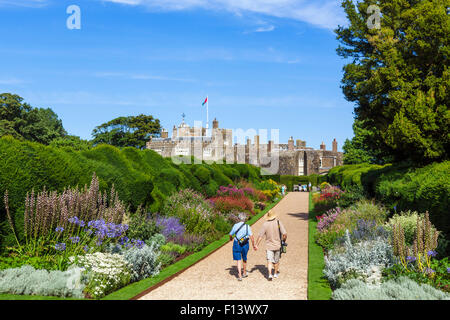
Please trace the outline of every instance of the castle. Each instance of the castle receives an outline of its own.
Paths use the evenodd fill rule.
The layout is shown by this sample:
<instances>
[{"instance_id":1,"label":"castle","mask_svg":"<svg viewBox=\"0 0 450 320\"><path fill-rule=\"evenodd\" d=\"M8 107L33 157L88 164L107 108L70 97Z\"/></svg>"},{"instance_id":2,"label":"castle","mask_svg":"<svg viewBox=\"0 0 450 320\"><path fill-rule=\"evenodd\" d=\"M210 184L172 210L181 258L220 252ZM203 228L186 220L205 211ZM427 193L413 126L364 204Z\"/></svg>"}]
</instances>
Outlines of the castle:
<instances>
[{"instance_id":1,"label":"castle","mask_svg":"<svg viewBox=\"0 0 450 320\"><path fill-rule=\"evenodd\" d=\"M242 140L254 133L253 144L248 137L245 143L233 143L233 129L219 128L219 122L214 118L212 129L197 126L191 127L185 123L183 114L183 121L177 128L174 124L171 138L167 130L163 128L159 138L150 138L146 145L147 149L153 150L165 157L193 156L197 159L219 163L248 163L264 168L267 174L296 175L324 174L333 167L343 164L343 153L337 151L337 142L335 138L332 143L332 150L327 150L323 141L318 150L306 146L306 141L296 140L294 145L294 140L291 136L287 144L274 143L274 140L269 140L267 144L260 143L260 137L255 130L242 131L238 130L234 133L237 138Z\"/></svg>"}]
</instances>

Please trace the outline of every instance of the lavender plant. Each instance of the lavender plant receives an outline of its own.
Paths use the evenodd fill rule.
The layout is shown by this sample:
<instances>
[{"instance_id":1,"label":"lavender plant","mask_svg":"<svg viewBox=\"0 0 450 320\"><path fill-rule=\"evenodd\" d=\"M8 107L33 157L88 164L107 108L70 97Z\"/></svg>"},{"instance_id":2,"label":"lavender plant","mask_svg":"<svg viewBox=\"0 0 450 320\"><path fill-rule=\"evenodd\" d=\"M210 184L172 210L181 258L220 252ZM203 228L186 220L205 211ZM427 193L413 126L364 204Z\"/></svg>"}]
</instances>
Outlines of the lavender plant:
<instances>
[{"instance_id":1,"label":"lavender plant","mask_svg":"<svg viewBox=\"0 0 450 320\"><path fill-rule=\"evenodd\" d=\"M167 238L183 236L185 232L185 227L182 223L181 225L179 218L175 217L165 217L157 216L155 220L158 227L161 228L161 234L162 234Z\"/></svg>"}]
</instances>

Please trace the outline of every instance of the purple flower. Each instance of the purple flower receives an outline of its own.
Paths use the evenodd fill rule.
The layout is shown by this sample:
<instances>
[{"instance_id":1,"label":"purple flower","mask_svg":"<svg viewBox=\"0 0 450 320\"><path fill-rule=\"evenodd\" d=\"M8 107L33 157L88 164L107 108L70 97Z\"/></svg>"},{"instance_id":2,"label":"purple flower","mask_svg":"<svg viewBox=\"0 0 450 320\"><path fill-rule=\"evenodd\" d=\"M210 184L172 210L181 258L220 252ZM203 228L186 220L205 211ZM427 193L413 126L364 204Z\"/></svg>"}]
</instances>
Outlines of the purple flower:
<instances>
[{"instance_id":1,"label":"purple flower","mask_svg":"<svg viewBox=\"0 0 450 320\"><path fill-rule=\"evenodd\" d=\"M80 240L81 239L77 236L73 237L68 238L73 242L71 243L78 243Z\"/></svg>"},{"instance_id":2,"label":"purple flower","mask_svg":"<svg viewBox=\"0 0 450 320\"><path fill-rule=\"evenodd\" d=\"M407 256L406 259L408 262L413 262L417 259L413 256Z\"/></svg>"},{"instance_id":3,"label":"purple flower","mask_svg":"<svg viewBox=\"0 0 450 320\"><path fill-rule=\"evenodd\" d=\"M79 222L79 221L78 217L74 216L74 217L68 219L69 222L74 224L78 224Z\"/></svg>"},{"instance_id":4,"label":"purple flower","mask_svg":"<svg viewBox=\"0 0 450 320\"><path fill-rule=\"evenodd\" d=\"M447 273L450 273L450 267L448 268L447 269Z\"/></svg>"},{"instance_id":5,"label":"purple flower","mask_svg":"<svg viewBox=\"0 0 450 320\"><path fill-rule=\"evenodd\" d=\"M437 253L438 252L431 250L427 252L427 254L430 258L431 255L433 257L437 255Z\"/></svg>"},{"instance_id":6,"label":"purple flower","mask_svg":"<svg viewBox=\"0 0 450 320\"><path fill-rule=\"evenodd\" d=\"M83 248L84 251L87 252L89 251L89 248L86 244Z\"/></svg>"},{"instance_id":7,"label":"purple flower","mask_svg":"<svg viewBox=\"0 0 450 320\"><path fill-rule=\"evenodd\" d=\"M426 273L430 274L436 272L434 270L430 268L426 268L425 271Z\"/></svg>"},{"instance_id":8,"label":"purple flower","mask_svg":"<svg viewBox=\"0 0 450 320\"><path fill-rule=\"evenodd\" d=\"M56 227L55 231L58 232L63 232L64 230L64 228L62 227Z\"/></svg>"},{"instance_id":9,"label":"purple flower","mask_svg":"<svg viewBox=\"0 0 450 320\"><path fill-rule=\"evenodd\" d=\"M141 249L144 245L145 244L142 240L138 239L134 239L130 241L132 242L132 244L137 248Z\"/></svg>"},{"instance_id":10,"label":"purple flower","mask_svg":"<svg viewBox=\"0 0 450 320\"><path fill-rule=\"evenodd\" d=\"M66 248L66 244L64 243L58 243L55 245L55 249L59 251L64 251Z\"/></svg>"},{"instance_id":11,"label":"purple flower","mask_svg":"<svg viewBox=\"0 0 450 320\"><path fill-rule=\"evenodd\" d=\"M180 223L179 219L175 217L170 217L166 218L162 217L157 217L156 220L156 225L162 229L162 234L167 238L172 236L176 236L184 234L185 230L185 226L184 225Z\"/></svg>"}]
</instances>

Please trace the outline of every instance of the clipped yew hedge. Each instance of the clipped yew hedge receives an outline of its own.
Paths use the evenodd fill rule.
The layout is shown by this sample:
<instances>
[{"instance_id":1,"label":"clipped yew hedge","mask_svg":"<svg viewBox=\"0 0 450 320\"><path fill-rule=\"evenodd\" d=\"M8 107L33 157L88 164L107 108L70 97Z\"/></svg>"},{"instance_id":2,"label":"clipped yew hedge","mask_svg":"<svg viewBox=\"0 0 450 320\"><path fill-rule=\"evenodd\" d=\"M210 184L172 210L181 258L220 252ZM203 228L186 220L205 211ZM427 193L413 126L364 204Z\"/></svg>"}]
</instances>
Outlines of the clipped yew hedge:
<instances>
[{"instance_id":1,"label":"clipped yew hedge","mask_svg":"<svg viewBox=\"0 0 450 320\"><path fill-rule=\"evenodd\" d=\"M68 186L74 187L88 185L94 172L98 176L101 190L110 189L113 184L120 197L133 211L140 205L153 212L159 211L165 199L173 193L181 189L190 188L209 196L214 196L221 185L227 185L235 182L242 178L253 181L258 181L262 179L259 168L246 164L174 164L170 158L164 158L152 150L141 150L129 147L121 149L108 145L100 145L94 148L82 151L77 151L69 147L46 146L38 143L17 140L11 137L1 137L0 143L0 249L13 244L14 239L6 219L6 212L3 200L5 190L9 191L9 203L15 224L20 225L23 220L23 207L26 194L32 190L38 192L44 189L61 191Z\"/></svg>"}]
</instances>

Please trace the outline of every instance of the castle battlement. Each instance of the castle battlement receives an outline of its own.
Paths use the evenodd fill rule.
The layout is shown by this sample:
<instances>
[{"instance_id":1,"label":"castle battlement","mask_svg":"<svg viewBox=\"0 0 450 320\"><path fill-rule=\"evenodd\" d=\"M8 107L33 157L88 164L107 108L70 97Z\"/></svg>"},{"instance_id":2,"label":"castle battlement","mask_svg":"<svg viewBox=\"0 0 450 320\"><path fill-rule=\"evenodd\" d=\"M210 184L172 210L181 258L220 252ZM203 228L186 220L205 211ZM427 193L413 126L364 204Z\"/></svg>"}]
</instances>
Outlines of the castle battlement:
<instances>
[{"instance_id":1,"label":"castle battlement","mask_svg":"<svg viewBox=\"0 0 450 320\"><path fill-rule=\"evenodd\" d=\"M211 129L196 127L190 127L184 120L178 127L174 125L171 139L166 129L162 129L160 138L152 138L146 143L146 148L153 150L164 157L193 156L198 159L228 163L247 163L266 168L273 168L274 159L278 160L276 171L272 174L294 175L324 174L332 167L343 164L342 153L337 151L337 142L335 138L332 143L332 150L327 150L323 141L319 150L306 146L306 141L297 139L294 144L294 140L291 136L287 144L279 143L275 144L273 140L269 140L268 143L260 144L260 135L255 135L252 143L248 137L245 144L233 143L234 138L232 129L219 128L219 123L215 118Z\"/></svg>"}]
</instances>

